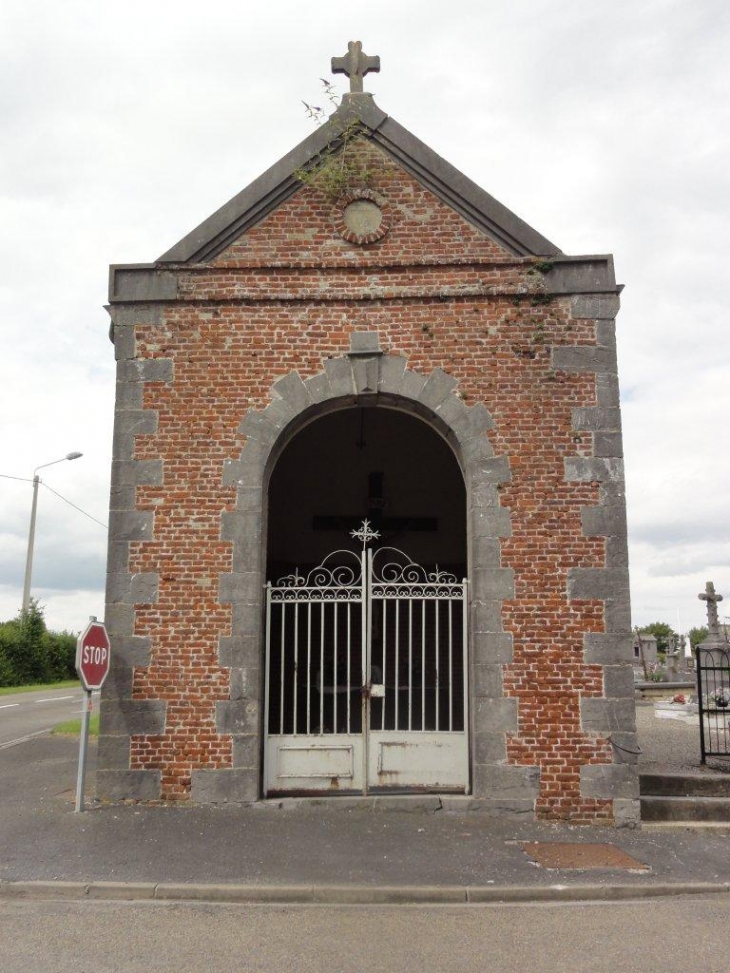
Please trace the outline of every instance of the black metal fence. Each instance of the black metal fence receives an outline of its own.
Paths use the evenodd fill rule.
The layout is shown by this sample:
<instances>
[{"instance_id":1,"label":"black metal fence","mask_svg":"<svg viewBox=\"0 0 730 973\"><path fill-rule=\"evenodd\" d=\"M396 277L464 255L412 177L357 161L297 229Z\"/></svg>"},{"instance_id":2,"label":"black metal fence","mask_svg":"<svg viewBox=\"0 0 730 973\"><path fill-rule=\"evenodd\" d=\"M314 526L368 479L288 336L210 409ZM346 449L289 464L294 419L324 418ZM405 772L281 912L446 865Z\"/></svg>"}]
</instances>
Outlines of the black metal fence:
<instances>
[{"instance_id":1,"label":"black metal fence","mask_svg":"<svg viewBox=\"0 0 730 973\"><path fill-rule=\"evenodd\" d=\"M718 647L708 648L699 647L695 648L700 728L701 761L704 765L707 756L730 756L730 643L727 648Z\"/></svg>"}]
</instances>

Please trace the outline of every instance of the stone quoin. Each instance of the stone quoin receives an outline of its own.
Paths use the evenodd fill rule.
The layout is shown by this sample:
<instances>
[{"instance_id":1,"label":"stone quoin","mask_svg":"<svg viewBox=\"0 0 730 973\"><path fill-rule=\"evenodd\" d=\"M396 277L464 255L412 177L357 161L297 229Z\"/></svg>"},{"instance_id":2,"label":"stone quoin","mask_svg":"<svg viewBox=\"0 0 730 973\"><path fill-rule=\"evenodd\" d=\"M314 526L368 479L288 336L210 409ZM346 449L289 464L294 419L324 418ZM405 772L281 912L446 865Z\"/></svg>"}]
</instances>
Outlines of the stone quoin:
<instances>
[{"instance_id":1,"label":"stone quoin","mask_svg":"<svg viewBox=\"0 0 730 973\"><path fill-rule=\"evenodd\" d=\"M638 824L638 790L623 467L614 320L620 304L611 255L567 256L379 109L361 81L381 65L355 41L332 68L348 75L351 89L327 123L153 263L111 266L109 308L117 371L106 618L113 664L102 694L97 793L106 800L256 802L268 794L406 790L457 791L486 813L615 825ZM465 623L452 621L461 609L430 587L410 588L403 602L373 602L375 586L331 616L314 582L294 626L273 620L265 584L286 576L297 586L334 551L345 549L360 558L363 544L349 533L369 518L377 535L370 548L397 547L428 573L466 577ZM464 770L450 778L448 746L457 735ZM357 671L360 652L371 670Z\"/></svg>"}]
</instances>

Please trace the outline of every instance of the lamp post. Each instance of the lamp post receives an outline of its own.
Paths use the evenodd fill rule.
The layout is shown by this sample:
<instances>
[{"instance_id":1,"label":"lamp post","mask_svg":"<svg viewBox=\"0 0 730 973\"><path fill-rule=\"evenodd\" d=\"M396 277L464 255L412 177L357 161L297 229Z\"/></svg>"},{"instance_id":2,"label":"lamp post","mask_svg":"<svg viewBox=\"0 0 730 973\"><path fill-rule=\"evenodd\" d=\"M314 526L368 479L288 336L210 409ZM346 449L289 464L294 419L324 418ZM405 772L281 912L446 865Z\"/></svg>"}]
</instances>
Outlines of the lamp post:
<instances>
[{"instance_id":1,"label":"lamp post","mask_svg":"<svg viewBox=\"0 0 730 973\"><path fill-rule=\"evenodd\" d=\"M71 452L58 460L35 467L33 481L33 494L26 563L23 592L22 611L23 617L27 613L29 605L35 530L39 479L38 470L61 462L80 458L83 454L79 452Z\"/></svg>"}]
</instances>

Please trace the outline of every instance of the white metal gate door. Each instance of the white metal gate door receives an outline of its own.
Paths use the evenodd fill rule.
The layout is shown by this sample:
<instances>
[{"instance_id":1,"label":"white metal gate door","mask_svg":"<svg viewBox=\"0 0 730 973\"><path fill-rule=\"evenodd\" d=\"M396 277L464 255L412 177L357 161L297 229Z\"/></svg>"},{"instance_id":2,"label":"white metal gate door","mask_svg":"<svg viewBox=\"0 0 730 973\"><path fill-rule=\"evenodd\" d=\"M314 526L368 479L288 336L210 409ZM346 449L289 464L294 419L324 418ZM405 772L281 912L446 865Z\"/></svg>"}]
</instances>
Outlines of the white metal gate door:
<instances>
[{"instance_id":1,"label":"white metal gate door","mask_svg":"<svg viewBox=\"0 0 730 973\"><path fill-rule=\"evenodd\" d=\"M468 791L466 580L413 563L405 553L392 547L366 551L366 543L379 536L366 522L352 535L363 542L363 552L335 551L305 576L295 572L266 587L266 649L264 786L266 794L364 793L381 790Z\"/></svg>"},{"instance_id":2,"label":"white metal gate door","mask_svg":"<svg viewBox=\"0 0 730 973\"><path fill-rule=\"evenodd\" d=\"M468 786L466 623L467 582L445 572L415 564L399 549L386 547L367 552L368 669L371 678L367 743L368 783L372 788L466 791Z\"/></svg>"}]
</instances>

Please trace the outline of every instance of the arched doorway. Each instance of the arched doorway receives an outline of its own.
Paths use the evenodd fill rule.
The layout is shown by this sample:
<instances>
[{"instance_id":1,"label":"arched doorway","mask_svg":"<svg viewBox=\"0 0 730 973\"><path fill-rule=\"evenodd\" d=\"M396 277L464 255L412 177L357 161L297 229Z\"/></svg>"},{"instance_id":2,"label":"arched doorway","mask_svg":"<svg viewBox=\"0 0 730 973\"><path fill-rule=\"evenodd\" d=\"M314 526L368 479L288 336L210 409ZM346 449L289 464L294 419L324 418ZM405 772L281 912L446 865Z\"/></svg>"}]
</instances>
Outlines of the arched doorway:
<instances>
[{"instance_id":1,"label":"arched doorway","mask_svg":"<svg viewBox=\"0 0 730 973\"><path fill-rule=\"evenodd\" d=\"M466 658L466 512L464 479L451 448L424 420L393 408L349 406L315 419L293 437L279 456L270 478L268 500L264 788L267 794L412 790L463 791L468 789Z\"/></svg>"}]
</instances>

